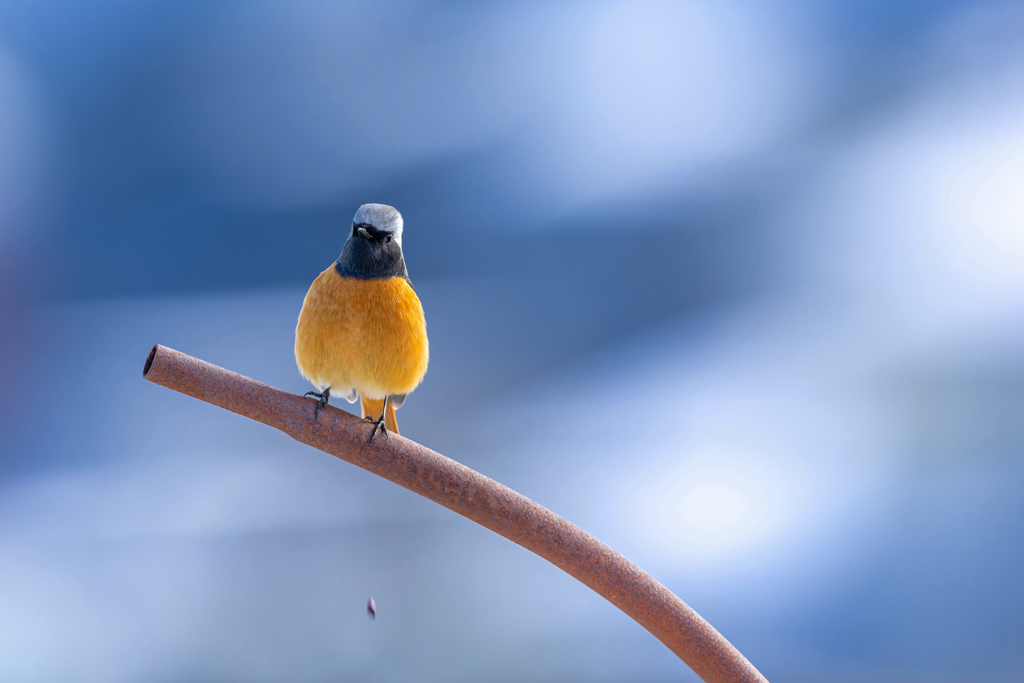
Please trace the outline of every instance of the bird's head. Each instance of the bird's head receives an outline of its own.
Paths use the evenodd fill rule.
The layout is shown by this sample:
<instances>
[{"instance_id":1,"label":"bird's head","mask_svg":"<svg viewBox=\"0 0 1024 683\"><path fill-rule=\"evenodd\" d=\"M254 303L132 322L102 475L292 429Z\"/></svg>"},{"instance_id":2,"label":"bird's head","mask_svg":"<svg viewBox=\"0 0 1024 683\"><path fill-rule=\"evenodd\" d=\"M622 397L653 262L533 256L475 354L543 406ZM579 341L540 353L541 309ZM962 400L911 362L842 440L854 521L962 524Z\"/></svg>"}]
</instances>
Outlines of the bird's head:
<instances>
[{"instance_id":1,"label":"bird's head","mask_svg":"<svg viewBox=\"0 0 1024 683\"><path fill-rule=\"evenodd\" d=\"M401 214L393 207L382 204L363 204L357 211L353 219L352 237L379 241L386 245L395 242L400 249L402 240L403 222Z\"/></svg>"},{"instance_id":2,"label":"bird's head","mask_svg":"<svg viewBox=\"0 0 1024 683\"><path fill-rule=\"evenodd\" d=\"M401 214L393 207L382 204L363 204L357 211L353 219L352 228L338 262L338 270L343 276L369 278L407 276L402 251L403 220Z\"/></svg>"}]
</instances>

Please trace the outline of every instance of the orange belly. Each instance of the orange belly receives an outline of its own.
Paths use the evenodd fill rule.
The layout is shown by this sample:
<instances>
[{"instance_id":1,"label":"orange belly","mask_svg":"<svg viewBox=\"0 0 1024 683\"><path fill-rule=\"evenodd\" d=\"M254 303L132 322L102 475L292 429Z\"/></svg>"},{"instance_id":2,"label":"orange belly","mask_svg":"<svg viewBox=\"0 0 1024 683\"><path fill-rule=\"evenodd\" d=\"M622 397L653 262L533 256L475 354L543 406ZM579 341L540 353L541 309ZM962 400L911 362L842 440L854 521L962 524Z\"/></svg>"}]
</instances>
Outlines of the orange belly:
<instances>
[{"instance_id":1,"label":"orange belly","mask_svg":"<svg viewBox=\"0 0 1024 683\"><path fill-rule=\"evenodd\" d=\"M318 276L306 295L296 328L295 355L300 372L321 390L329 387L334 396L345 394L354 389L366 398L380 400L389 395L410 393L421 381L428 366L428 344L423 310L416 293L404 278L364 279L341 277L332 265Z\"/></svg>"}]
</instances>

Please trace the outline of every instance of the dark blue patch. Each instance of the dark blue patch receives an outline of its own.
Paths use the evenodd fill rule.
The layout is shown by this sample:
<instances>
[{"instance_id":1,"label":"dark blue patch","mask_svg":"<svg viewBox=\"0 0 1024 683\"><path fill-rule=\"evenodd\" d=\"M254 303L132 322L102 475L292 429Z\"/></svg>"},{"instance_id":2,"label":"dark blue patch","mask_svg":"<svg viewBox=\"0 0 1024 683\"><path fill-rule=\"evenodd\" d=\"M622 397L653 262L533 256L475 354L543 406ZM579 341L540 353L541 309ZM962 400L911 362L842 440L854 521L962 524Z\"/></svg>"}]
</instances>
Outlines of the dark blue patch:
<instances>
[{"instance_id":1,"label":"dark blue patch","mask_svg":"<svg viewBox=\"0 0 1024 683\"><path fill-rule=\"evenodd\" d=\"M362 279L386 279L394 277L409 279L401 247L393 238L391 233L379 230L368 224L354 224L352 231L334 268L341 276ZM369 234L368 238L359 233L361 228Z\"/></svg>"}]
</instances>

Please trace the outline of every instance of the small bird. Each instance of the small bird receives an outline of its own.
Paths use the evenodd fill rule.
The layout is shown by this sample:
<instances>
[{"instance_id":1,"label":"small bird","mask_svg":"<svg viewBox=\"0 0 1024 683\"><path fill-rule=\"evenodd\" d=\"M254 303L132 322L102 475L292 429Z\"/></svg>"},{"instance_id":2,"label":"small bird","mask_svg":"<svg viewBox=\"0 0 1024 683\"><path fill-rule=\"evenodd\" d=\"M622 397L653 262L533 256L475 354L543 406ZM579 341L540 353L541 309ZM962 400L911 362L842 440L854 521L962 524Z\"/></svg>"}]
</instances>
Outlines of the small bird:
<instances>
[{"instance_id":1,"label":"small bird","mask_svg":"<svg viewBox=\"0 0 1024 683\"><path fill-rule=\"evenodd\" d=\"M427 370L429 354L425 319L421 303L409 279L402 249L403 218L395 208L381 204L365 204L356 211L351 229L339 258L316 278L305 297L296 328L295 355L300 373L319 389L305 394L317 398L314 416L328 403L331 396L343 395L351 404L360 397L362 417L374 424L369 440L380 430L386 438L388 430L399 433L395 412L422 380Z\"/></svg>"},{"instance_id":2,"label":"small bird","mask_svg":"<svg viewBox=\"0 0 1024 683\"><path fill-rule=\"evenodd\" d=\"M375 619L376 613L376 605L374 600L371 596L367 603L367 614L372 618L370 619Z\"/></svg>"}]
</instances>

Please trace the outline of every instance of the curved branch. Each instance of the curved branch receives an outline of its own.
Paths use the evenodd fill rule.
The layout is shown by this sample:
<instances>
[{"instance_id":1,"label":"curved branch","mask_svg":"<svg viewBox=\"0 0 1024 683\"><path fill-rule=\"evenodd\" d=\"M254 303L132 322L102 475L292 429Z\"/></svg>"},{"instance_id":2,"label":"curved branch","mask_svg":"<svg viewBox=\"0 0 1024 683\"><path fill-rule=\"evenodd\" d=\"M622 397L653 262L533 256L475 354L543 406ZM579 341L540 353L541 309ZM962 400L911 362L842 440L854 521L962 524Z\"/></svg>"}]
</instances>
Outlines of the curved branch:
<instances>
[{"instance_id":1,"label":"curved branch","mask_svg":"<svg viewBox=\"0 0 1024 683\"><path fill-rule=\"evenodd\" d=\"M446 507L520 545L554 564L604 597L654 635L708 683L763 682L767 681L723 636L678 597L631 562L579 528L531 500L465 466L396 434L366 442L372 426L351 414L329 406L314 421L313 400L285 392L163 346L156 345L145 362L145 379L277 428L300 441L378 475Z\"/></svg>"}]
</instances>

